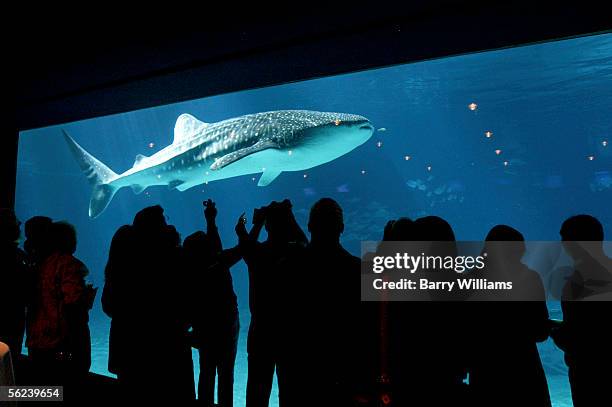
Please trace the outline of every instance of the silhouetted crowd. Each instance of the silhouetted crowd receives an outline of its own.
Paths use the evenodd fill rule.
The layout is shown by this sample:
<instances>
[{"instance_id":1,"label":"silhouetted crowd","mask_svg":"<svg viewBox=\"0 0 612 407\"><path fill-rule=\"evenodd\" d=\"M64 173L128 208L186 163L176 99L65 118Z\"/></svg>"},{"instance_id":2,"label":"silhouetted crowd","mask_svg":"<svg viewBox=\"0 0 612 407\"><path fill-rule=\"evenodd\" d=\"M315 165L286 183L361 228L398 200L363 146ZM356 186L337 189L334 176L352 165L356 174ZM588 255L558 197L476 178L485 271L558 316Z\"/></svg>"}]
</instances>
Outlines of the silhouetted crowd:
<instances>
[{"instance_id":1,"label":"silhouetted crowd","mask_svg":"<svg viewBox=\"0 0 612 407\"><path fill-rule=\"evenodd\" d=\"M501 241L519 244L496 265L538 291L529 301L466 301L449 295L436 301L361 301L361 261L343 248L340 238L344 230L343 210L335 200L324 197L311 207L308 223L309 239L295 219L289 199L254 210L250 231L244 213L235 224L236 245L224 249L216 225L217 209L212 199L202 203L206 228L183 239L167 219L161 206L149 206L136 214L131 225L121 226L113 236L105 269L105 282L101 298L103 310L111 319L108 370L118 376L119 397L125 400L185 404L196 402L206 406L217 405L234 406L234 370L239 332L239 314L230 268L243 259L248 267L250 321L247 344L248 360L246 407L268 406L275 374L277 376L280 406L551 406L549 389L536 344L551 337L564 353L575 407L609 405L608 388L612 383L612 302L599 300L612 292L612 261L603 251L604 232L601 223L589 214L567 218L559 230L564 247L575 265L562 291L563 321L550 320L541 276L521 262L525 249L523 234L510 226L497 225L487 234L485 246ZM77 244L76 230L70 224L39 215L26 221L23 250L18 247L22 225L11 210L1 209L0 214L0 342L7 343L16 366L29 365L27 375L17 368L17 384L64 385L66 401L95 402L98 394L86 392L91 361L91 341L87 318L96 296L96 289L86 283L87 267L74 256ZM381 241L426 241L446 243L431 247L432 253L456 254L453 228L443 218L428 216L414 220L403 218L387 222ZM199 350L200 374L196 398L191 348ZM500 271L489 267L477 272L484 277ZM28 357L20 355L24 338ZM265 227L267 239L260 242L260 233ZM588 251L580 242L589 242Z\"/></svg>"}]
</instances>

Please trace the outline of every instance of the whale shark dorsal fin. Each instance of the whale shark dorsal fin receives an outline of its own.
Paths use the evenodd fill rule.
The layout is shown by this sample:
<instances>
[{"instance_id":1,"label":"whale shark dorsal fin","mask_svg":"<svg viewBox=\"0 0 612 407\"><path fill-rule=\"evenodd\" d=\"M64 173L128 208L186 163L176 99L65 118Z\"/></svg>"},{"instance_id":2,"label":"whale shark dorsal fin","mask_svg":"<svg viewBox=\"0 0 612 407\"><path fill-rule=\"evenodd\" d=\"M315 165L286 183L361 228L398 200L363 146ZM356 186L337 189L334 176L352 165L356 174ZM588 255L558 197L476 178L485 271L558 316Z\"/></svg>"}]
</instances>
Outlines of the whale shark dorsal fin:
<instances>
[{"instance_id":1,"label":"whale shark dorsal fin","mask_svg":"<svg viewBox=\"0 0 612 407\"><path fill-rule=\"evenodd\" d=\"M148 158L147 156L141 154L137 154L135 158L134 164L133 166L135 167L139 165L144 160Z\"/></svg>"},{"instance_id":2,"label":"whale shark dorsal fin","mask_svg":"<svg viewBox=\"0 0 612 407\"><path fill-rule=\"evenodd\" d=\"M200 132L207 124L197 119L193 116L185 113L180 115L177 119L174 129L174 137L173 144L179 143L185 140L192 138Z\"/></svg>"},{"instance_id":3,"label":"whale shark dorsal fin","mask_svg":"<svg viewBox=\"0 0 612 407\"><path fill-rule=\"evenodd\" d=\"M264 141L260 141L249 147L244 148L230 153L223 156L219 158L214 161L210 168L212 170L218 170L249 155L266 149L273 148L278 148L277 144L269 140Z\"/></svg>"},{"instance_id":4,"label":"whale shark dorsal fin","mask_svg":"<svg viewBox=\"0 0 612 407\"><path fill-rule=\"evenodd\" d=\"M257 185L260 186L266 186L268 185L281 174L281 170L265 170L262 174L259 180Z\"/></svg>"}]
</instances>

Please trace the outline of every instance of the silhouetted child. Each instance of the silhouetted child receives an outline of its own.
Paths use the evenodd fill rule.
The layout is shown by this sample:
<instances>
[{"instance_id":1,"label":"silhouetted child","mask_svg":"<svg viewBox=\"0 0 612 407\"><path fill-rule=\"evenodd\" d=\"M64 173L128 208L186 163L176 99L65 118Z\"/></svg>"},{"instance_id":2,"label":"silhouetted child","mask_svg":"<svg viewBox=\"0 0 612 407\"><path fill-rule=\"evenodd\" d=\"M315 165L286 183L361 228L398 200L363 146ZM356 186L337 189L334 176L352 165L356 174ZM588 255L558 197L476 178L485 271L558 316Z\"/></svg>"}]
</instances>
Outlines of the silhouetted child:
<instances>
[{"instance_id":1,"label":"silhouetted child","mask_svg":"<svg viewBox=\"0 0 612 407\"><path fill-rule=\"evenodd\" d=\"M214 406L215 377L218 377L218 406L231 407L233 403L234 368L237 351L237 343L239 335L239 318L236 295L233 286L230 268L242 258L239 247L223 250L216 222L217 211L215 203L210 199L204 202L204 215L207 226L206 232L198 231L187 237L183 243L186 265L193 276L193 324L194 346L199 349L200 372L198 390L198 402L206 406Z\"/></svg>"},{"instance_id":2,"label":"silhouetted child","mask_svg":"<svg viewBox=\"0 0 612 407\"><path fill-rule=\"evenodd\" d=\"M469 322L465 328L471 327L471 336L469 365L470 381L469 385L475 406L516 406L520 405L539 406L551 406L546 378L536 344L547 339L549 330L548 312L545 300L545 292L539 275L520 262L525 252L524 238L522 234L509 226L499 225L491 229L486 238L486 243L483 252L487 254L484 269L471 273L470 278L481 278L493 282L512 282L512 289L507 291L492 291L486 290L474 291L472 299L479 302L470 304Z\"/></svg>"},{"instance_id":3,"label":"silhouetted child","mask_svg":"<svg viewBox=\"0 0 612 407\"><path fill-rule=\"evenodd\" d=\"M560 232L564 248L574 261L574 272L567 281L563 290L561 306L563 313L563 322L560 328L553 331L552 335L555 342L565 353L565 361L569 369L569 378L574 406L577 407L609 404L612 398L609 391L612 375L608 372L612 362L612 301L612 259L608 258L603 249L604 232L601 223L595 218L589 215L577 215L566 220L563 224Z\"/></svg>"},{"instance_id":4,"label":"silhouetted child","mask_svg":"<svg viewBox=\"0 0 612 407\"><path fill-rule=\"evenodd\" d=\"M28 283L28 271L26 265L26 254L17 246L20 235L20 223L12 210L0 207L0 308L1 312L0 333L0 342L7 344L12 355L13 363L17 363L20 357L25 327Z\"/></svg>"}]
</instances>

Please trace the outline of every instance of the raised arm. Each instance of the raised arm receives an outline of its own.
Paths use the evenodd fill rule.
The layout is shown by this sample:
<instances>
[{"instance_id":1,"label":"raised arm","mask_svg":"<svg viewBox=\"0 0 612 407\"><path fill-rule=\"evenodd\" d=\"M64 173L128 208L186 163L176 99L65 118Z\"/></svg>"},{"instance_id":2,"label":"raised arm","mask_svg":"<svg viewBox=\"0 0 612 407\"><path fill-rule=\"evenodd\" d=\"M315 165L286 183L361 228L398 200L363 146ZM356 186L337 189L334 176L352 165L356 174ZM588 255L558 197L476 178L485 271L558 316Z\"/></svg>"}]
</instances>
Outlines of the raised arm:
<instances>
[{"instance_id":1,"label":"raised arm","mask_svg":"<svg viewBox=\"0 0 612 407\"><path fill-rule=\"evenodd\" d=\"M254 226L250 234L246 228L246 218L244 212L239 218L237 223L235 227L235 231L239 241L238 247L241 255L250 268L256 260L255 252L256 253L255 247L258 243L257 240L258 232L253 232ZM258 229L261 230L261 225Z\"/></svg>"},{"instance_id":2,"label":"raised arm","mask_svg":"<svg viewBox=\"0 0 612 407\"><path fill-rule=\"evenodd\" d=\"M262 207L260 208L255 208L253 214L253 221L252 219L253 226L249 234L249 238L253 241L257 241L259 237L261 231L265 223L265 217L266 207Z\"/></svg>"},{"instance_id":3,"label":"raised arm","mask_svg":"<svg viewBox=\"0 0 612 407\"><path fill-rule=\"evenodd\" d=\"M210 240L212 246L215 253L219 253L223 250L221 241L216 223L217 210L215 202L209 199L203 202L204 210L204 215L207 225L207 229L206 233Z\"/></svg>"},{"instance_id":4,"label":"raised arm","mask_svg":"<svg viewBox=\"0 0 612 407\"><path fill-rule=\"evenodd\" d=\"M242 251L240 245L235 245L237 246L227 249L223 250L220 254L218 259L219 263L226 267L231 267L243 258Z\"/></svg>"}]
</instances>

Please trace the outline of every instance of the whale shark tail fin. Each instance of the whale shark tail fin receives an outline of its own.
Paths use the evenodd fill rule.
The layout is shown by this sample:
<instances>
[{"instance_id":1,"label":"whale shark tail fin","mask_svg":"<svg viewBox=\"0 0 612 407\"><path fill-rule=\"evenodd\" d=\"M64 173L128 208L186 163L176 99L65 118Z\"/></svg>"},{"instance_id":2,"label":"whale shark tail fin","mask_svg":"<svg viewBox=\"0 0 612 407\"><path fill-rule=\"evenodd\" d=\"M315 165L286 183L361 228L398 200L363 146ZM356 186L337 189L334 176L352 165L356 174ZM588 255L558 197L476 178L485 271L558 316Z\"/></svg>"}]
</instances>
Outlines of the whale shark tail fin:
<instances>
[{"instance_id":1,"label":"whale shark tail fin","mask_svg":"<svg viewBox=\"0 0 612 407\"><path fill-rule=\"evenodd\" d=\"M65 140L71 152L75 158L81 170L85 175L90 183L93 187L89 208L89 217L94 218L101 214L111 201L118 188L111 184L113 180L117 179L119 176L104 164L89 153L84 149L64 130L63 131Z\"/></svg>"}]
</instances>

